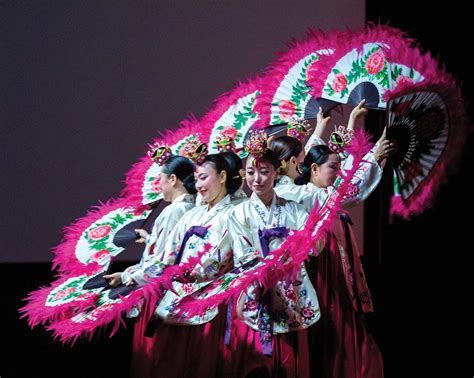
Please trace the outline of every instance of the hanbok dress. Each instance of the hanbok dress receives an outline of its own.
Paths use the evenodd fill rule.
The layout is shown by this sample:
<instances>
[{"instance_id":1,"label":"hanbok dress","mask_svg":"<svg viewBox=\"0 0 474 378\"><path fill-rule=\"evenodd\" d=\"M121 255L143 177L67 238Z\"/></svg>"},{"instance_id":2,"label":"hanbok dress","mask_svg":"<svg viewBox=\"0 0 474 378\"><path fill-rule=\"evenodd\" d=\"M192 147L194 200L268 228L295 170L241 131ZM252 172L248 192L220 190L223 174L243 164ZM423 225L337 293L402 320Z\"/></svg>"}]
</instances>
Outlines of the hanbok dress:
<instances>
[{"instance_id":1,"label":"hanbok dress","mask_svg":"<svg viewBox=\"0 0 474 378\"><path fill-rule=\"evenodd\" d=\"M307 329L316 323L320 317L318 300L303 262L296 276L291 282L278 281L276 285L264 293L257 282L249 287L236 300L230 344L232 367L230 375L235 377L256 376L269 376L303 377L308 376L309 363L308 358ZM285 240L288 234L304 227L308 214L301 205L274 195L271 205L268 209L254 192L249 200L241 203L235 207L229 218L229 226L235 266L240 266L256 256L271 256L270 252L278 248Z\"/></svg>"},{"instance_id":2,"label":"hanbok dress","mask_svg":"<svg viewBox=\"0 0 474 378\"><path fill-rule=\"evenodd\" d=\"M311 376L318 377L352 377L356 378L383 377L383 363L381 353L365 322L364 314L373 312L373 305L355 236L352 227L352 222L347 213L341 213L332 230L315 248L319 253L318 257L310 256L307 266L311 280L315 287L320 303L321 319L315 326L308 330ZM347 209L365 200L377 186L382 176L382 169L373 157L376 146L365 155L351 182L356 189L353 194L342 201L342 208ZM309 211L316 207L321 208L329 197L336 189L332 187L320 189L311 183L298 186L287 176L281 176L275 186L275 191L279 196L300 203ZM342 161L342 169L350 169L353 157L349 156Z\"/></svg>"},{"instance_id":3,"label":"hanbok dress","mask_svg":"<svg viewBox=\"0 0 474 378\"><path fill-rule=\"evenodd\" d=\"M162 319L151 337L144 336L147 324L143 322L136 327L131 373L132 377L219 377L223 375L226 356L224 356L225 309L211 308L202 315L185 318L175 312L173 304L174 293L168 291L156 308L161 311ZM229 270L233 266L232 253L228 239L227 220L233 207L230 196L226 196L209 210L207 205L198 206L187 212L180 220L169 236L161 261L166 265L184 263L210 246L209 250L200 258L200 263L190 274L189 282L176 282L173 287L178 296L184 296ZM147 306L157 306L148 302Z\"/></svg>"}]
</instances>

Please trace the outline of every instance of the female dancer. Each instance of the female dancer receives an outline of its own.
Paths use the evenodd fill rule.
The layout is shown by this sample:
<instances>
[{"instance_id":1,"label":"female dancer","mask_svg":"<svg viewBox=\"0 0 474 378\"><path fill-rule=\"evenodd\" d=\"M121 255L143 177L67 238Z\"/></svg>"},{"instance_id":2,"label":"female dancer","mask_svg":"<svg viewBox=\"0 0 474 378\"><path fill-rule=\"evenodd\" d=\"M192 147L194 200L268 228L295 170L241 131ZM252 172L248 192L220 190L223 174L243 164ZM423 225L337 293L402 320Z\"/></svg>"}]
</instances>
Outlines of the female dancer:
<instances>
[{"instance_id":1,"label":"female dancer","mask_svg":"<svg viewBox=\"0 0 474 378\"><path fill-rule=\"evenodd\" d=\"M211 280L226 271L232 264L232 254L229 243L226 221L233 206L229 197L241 186L241 176L230 176L230 169L225 159L219 154L206 156L198 166L196 173L196 189L206 204L194 208L184 215L168 238L163 261L167 265L185 263L192 257L201 256L200 262L188 276L189 282L175 283L175 291L181 295L193 292L199 285ZM185 318L175 312L173 305L173 292L167 291L157 310L162 320L152 337L143 337L145 326L136 329L134 344L134 354L132 362L132 376L141 377L184 377L188 376L217 377L222 375L224 363L224 351L225 311L219 311L215 308L208 310L204 315ZM155 306L149 302L148 306Z\"/></svg>"},{"instance_id":2,"label":"female dancer","mask_svg":"<svg viewBox=\"0 0 474 378\"><path fill-rule=\"evenodd\" d=\"M242 184L235 192L230 195L232 204L236 205L249 198L243 189L244 180L243 182L244 172L242 165L242 159L235 153L231 151L227 151L220 153L226 161L229 167L230 171L229 173L232 178L237 179L240 175ZM198 193L196 200L196 205L201 205L206 204Z\"/></svg>"},{"instance_id":3,"label":"female dancer","mask_svg":"<svg viewBox=\"0 0 474 378\"><path fill-rule=\"evenodd\" d=\"M295 201L305 206L306 210L310 212L317 202L321 206L334 189L328 183L322 191L313 186L296 185L295 181L305 168L303 146L299 139L287 136L282 136L273 140L270 147L286 168L276 183L275 190L278 195L286 199ZM386 151L391 141L385 141L385 132L373 149L364 156L363 161L359 166L352 181L353 194L342 202L345 209L365 200L377 186L382 176L381 162L388 156ZM321 108L317 116L317 123L315 131L306 145L311 145L316 141L323 143L321 137L331 117L324 117ZM353 131L356 121L365 115L367 111L364 107L364 99L350 114L347 130L349 134ZM353 157L344 155L343 150L333 144L332 147L337 150L334 156L338 165L341 161L341 155L344 159L341 164L343 169L350 169ZM336 173L340 167L335 165ZM310 174L306 169L305 175Z\"/></svg>"},{"instance_id":4,"label":"female dancer","mask_svg":"<svg viewBox=\"0 0 474 378\"><path fill-rule=\"evenodd\" d=\"M124 282L128 286L134 284L143 285L151 282L152 278L159 276L165 266L161 260L166 242L172 230L185 213L194 207L194 194L196 193L194 177L194 164L188 159L181 156L171 156L171 151L166 147L161 147L152 152L153 159L161 165L160 174L160 187L164 201L171 203L163 210L157 218L154 223L151 235L145 230L141 229L135 230L141 237L136 242L147 243L140 263L129 267L123 272L118 272L104 276L112 288Z\"/></svg>"},{"instance_id":5,"label":"female dancer","mask_svg":"<svg viewBox=\"0 0 474 378\"><path fill-rule=\"evenodd\" d=\"M257 282L240 295L237 305L237 312L240 320L234 317L232 347L232 377L268 377L272 376L303 377L308 375L307 345L305 336L307 329L319 319L318 300L303 263L296 277L290 282L280 281L264 294ZM298 230L304 226L308 215L301 205L277 196L273 189L274 182L278 177L280 162L265 145L264 134L260 133L249 138L247 148L250 153L246 163L246 183L253 192L250 199L236 206L229 218L229 229L234 257L234 263L237 267L257 256L264 256L276 249L285 241L289 229Z\"/></svg>"},{"instance_id":6,"label":"female dancer","mask_svg":"<svg viewBox=\"0 0 474 378\"><path fill-rule=\"evenodd\" d=\"M351 227L351 222L347 214L341 214L340 220L336 220L333 230L327 237L325 242L318 246L317 250L325 249L318 259L311 257L308 267L312 281L317 289L321 305L321 322L308 331L310 338L311 370L316 376L339 377L383 377L383 367L380 351L368 331L362 314L373 311L372 303L361 262L360 255ZM296 199L309 210L314 206L320 206L331 192L335 190L332 186L340 170L340 156L326 145L319 145L310 148L301 168L303 174L296 179L296 184L303 184L299 190L293 191L288 188L295 184L287 183L282 190L282 197ZM353 179L353 193L341 203L345 208L362 201L374 190L380 180L382 172L381 162L396 151L396 147L392 141L385 140L385 131L376 147L364 157L364 161L360 166ZM351 156L343 164L351 164Z\"/></svg>"}]
</instances>

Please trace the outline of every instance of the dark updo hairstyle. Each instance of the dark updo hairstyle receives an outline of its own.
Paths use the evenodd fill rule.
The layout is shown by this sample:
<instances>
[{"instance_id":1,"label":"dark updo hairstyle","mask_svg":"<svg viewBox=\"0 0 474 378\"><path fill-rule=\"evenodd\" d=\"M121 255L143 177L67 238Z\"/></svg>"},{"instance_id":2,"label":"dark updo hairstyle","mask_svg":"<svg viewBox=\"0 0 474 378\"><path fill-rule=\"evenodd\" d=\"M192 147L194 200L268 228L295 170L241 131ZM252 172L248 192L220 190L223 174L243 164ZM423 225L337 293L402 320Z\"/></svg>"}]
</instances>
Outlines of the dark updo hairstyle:
<instances>
[{"instance_id":1,"label":"dark updo hairstyle","mask_svg":"<svg viewBox=\"0 0 474 378\"><path fill-rule=\"evenodd\" d=\"M257 160L258 161L265 161L272 165L275 169L279 172L279 171L281 164L279 159L277 158L272 150L267 148L265 152L262 157L256 158L250 154L249 155L247 159L252 158Z\"/></svg>"},{"instance_id":2,"label":"dark updo hairstyle","mask_svg":"<svg viewBox=\"0 0 474 378\"><path fill-rule=\"evenodd\" d=\"M181 180L185 188L189 194L194 194L197 192L195 188L194 167L193 163L188 159L184 157L180 156L171 156L162 166L162 172L168 176L174 174L180 180Z\"/></svg>"},{"instance_id":3,"label":"dark updo hairstyle","mask_svg":"<svg viewBox=\"0 0 474 378\"><path fill-rule=\"evenodd\" d=\"M297 139L293 137L287 136L280 136L270 141L270 148L274 153L277 158L282 161L288 162L292 156L297 157L303 150L303 146L301 142ZM280 173L286 174L287 168L286 168Z\"/></svg>"},{"instance_id":4,"label":"dark updo hairstyle","mask_svg":"<svg viewBox=\"0 0 474 378\"><path fill-rule=\"evenodd\" d=\"M240 157L236 154L232 152L229 151L221 153L226 161L230 169L229 175L231 176L231 182L228 188L228 192L232 191L233 194L241 187L242 183L242 178L240 174L240 170L242 169L242 161Z\"/></svg>"},{"instance_id":5,"label":"dark updo hairstyle","mask_svg":"<svg viewBox=\"0 0 474 378\"><path fill-rule=\"evenodd\" d=\"M328 146L324 145L318 145L311 147L305 157L302 169L302 174L295 179L295 184L300 185L306 184L310 181L311 177L311 165L314 163L319 166L323 164L328 161L330 155L335 153Z\"/></svg>"},{"instance_id":6,"label":"dark updo hairstyle","mask_svg":"<svg viewBox=\"0 0 474 378\"><path fill-rule=\"evenodd\" d=\"M239 178L234 179L232 174L232 170L229 165L226 159L220 154L211 154L206 156L202 163L198 164L202 166L206 163L211 163L218 174L222 171L226 171L227 175L225 186L228 194L233 194L239 188L242 181L239 174Z\"/></svg>"}]
</instances>

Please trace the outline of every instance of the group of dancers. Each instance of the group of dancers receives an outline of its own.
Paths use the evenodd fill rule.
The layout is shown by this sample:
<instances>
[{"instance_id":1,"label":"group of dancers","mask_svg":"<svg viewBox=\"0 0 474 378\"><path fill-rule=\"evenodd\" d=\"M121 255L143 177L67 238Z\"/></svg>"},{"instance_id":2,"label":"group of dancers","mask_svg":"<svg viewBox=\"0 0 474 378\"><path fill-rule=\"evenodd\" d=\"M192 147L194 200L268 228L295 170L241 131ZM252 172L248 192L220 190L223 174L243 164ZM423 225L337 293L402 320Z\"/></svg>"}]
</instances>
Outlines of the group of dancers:
<instances>
[{"instance_id":1,"label":"group of dancers","mask_svg":"<svg viewBox=\"0 0 474 378\"><path fill-rule=\"evenodd\" d=\"M174 297L193 292L198 285L211 281L232 269L259 257L265 257L280 246L293 230L302 230L313 208L321 208L335 189L334 183L341 170L351 166L353 159L344 150L357 121L367 113L363 100L351 113L346 128L339 128L327 144L321 139L330 121L320 109L314 131L304 145L307 135L304 123L289 122L287 135L267 138L265 132L256 132L246 141L245 149L249 153L244 163L236 153L230 138L224 138L221 153L208 155L205 146L190 146L186 156L173 156L168 146L157 146L149 154L160 167L160 187L164 200L169 203L155 220L151 233L140 228L137 242L145 243L142 259L138 264L105 276L110 286L127 285L145 285L165 272L168 267L186 263L192 258L200 255L200 261L188 275L189 283L180 285L180 289L166 292L158 303L151 301L144 303L135 326L131 375L138 377L311 377L383 377L383 365L380 350L365 325L363 314L373 311L372 302L350 220L346 212L340 214L332 229L319 240L292 280L279 281L269 290L264 291L257 281L229 303L208 309L202 314L185 317L175 314L170 302ZM365 200L377 186L381 178L384 160L396 151L396 144L383 135L361 161L351 182L351 189L342 202L342 208L346 209ZM150 314L158 315L160 321L150 330Z\"/></svg>"}]
</instances>

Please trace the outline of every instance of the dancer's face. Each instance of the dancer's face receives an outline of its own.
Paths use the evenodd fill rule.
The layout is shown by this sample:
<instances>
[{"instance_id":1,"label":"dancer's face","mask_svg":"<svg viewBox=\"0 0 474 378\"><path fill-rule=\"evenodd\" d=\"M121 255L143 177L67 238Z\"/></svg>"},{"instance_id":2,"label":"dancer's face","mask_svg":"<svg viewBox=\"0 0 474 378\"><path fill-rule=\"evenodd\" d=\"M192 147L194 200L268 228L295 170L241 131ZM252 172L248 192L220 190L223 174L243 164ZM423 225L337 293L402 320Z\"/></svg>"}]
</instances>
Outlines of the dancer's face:
<instances>
[{"instance_id":1,"label":"dancer's face","mask_svg":"<svg viewBox=\"0 0 474 378\"><path fill-rule=\"evenodd\" d=\"M291 157L288 163L289 167L288 168L287 175L294 180L297 177L301 174L300 168L299 168L302 163L303 165L305 156L304 151L301 151L299 155L297 157L295 156Z\"/></svg>"},{"instance_id":2,"label":"dancer's face","mask_svg":"<svg viewBox=\"0 0 474 378\"><path fill-rule=\"evenodd\" d=\"M268 162L264 160L260 160L255 168L252 163L255 160L249 156L246 163L246 181L249 188L259 196L265 196L270 194L273 190L274 182L278 177L278 172L273 165Z\"/></svg>"},{"instance_id":3,"label":"dancer's face","mask_svg":"<svg viewBox=\"0 0 474 378\"><path fill-rule=\"evenodd\" d=\"M318 187L325 188L333 184L337 177L340 167L339 157L336 153L331 153L328 157L327 161L319 166L313 163L311 170L311 182Z\"/></svg>"},{"instance_id":4,"label":"dancer's face","mask_svg":"<svg viewBox=\"0 0 474 378\"><path fill-rule=\"evenodd\" d=\"M225 185L227 174L225 171L217 172L213 164L207 162L197 168L196 177L196 189L201 196L203 202L210 204L214 203L216 199L223 197L226 193Z\"/></svg>"},{"instance_id":5,"label":"dancer's face","mask_svg":"<svg viewBox=\"0 0 474 378\"><path fill-rule=\"evenodd\" d=\"M176 180L176 176L174 175L169 176L165 173L163 171L163 167L160 172L160 180L159 185L164 197L163 199L168 202L171 202L174 187L173 184Z\"/></svg>"}]
</instances>

